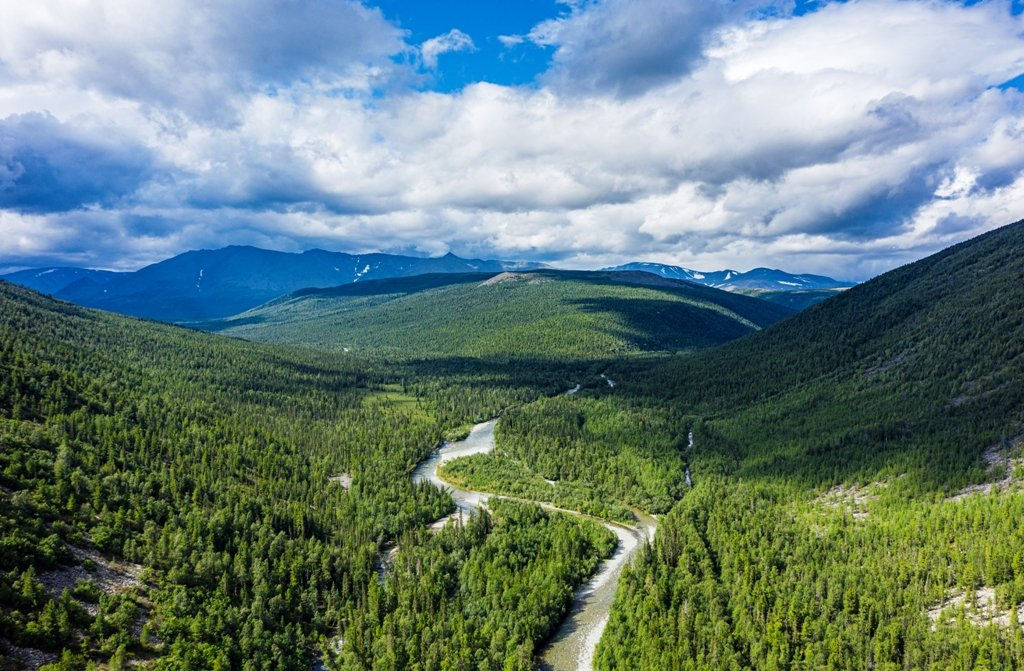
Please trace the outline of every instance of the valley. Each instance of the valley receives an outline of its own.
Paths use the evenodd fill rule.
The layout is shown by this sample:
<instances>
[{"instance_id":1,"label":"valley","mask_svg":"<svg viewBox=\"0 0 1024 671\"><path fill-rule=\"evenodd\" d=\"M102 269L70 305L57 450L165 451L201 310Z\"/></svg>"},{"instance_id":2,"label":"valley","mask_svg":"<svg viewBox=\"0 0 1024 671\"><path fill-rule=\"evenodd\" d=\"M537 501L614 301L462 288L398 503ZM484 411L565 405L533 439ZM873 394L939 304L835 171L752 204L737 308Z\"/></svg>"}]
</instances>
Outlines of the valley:
<instances>
[{"instance_id":1,"label":"valley","mask_svg":"<svg viewBox=\"0 0 1024 671\"><path fill-rule=\"evenodd\" d=\"M125 665L158 668L306 668L314 662L351 671L472 668L498 671L763 668L937 668L1012 668L1024 659L1024 631L1016 614L1024 599L1024 492L1019 471L1024 430L1023 224L1014 224L849 289L796 313L761 299L636 272L531 271L431 274L296 291L233 317L200 323L209 333L84 308L0 283L0 412L0 615L0 640L13 665L47 663L47 671ZM115 586L104 578L107 566L132 566L132 580Z\"/></svg>"},{"instance_id":2,"label":"valley","mask_svg":"<svg viewBox=\"0 0 1024 671\"><path fill-rule=\"evenodd\" d=\"M565 619L539 654L539 668L551 671L588 671L593 668L594 652L606 625L621 573L643 545L653 540L657 526L656 519L638 510L632 510L634 524L602 522L603 526L615 535L617 544L611 556L607 557L587 583L578 588ZM448 462L479 454L490 454L495 448L494 433L498 418L474 426L467 437L458 441L446 442L413 470L413 482L428 482L449 494L455 502L456 510L435 522L430 528L439 529L450 523L464 524L471 516L487 508L490 498L508 498L500 494L459 489L439 475L439 467ZM584 518L595 519L578 512L519 497L510 497L514 500L527 503L537 503L545 509ZM566 394L578 392L578 384Z\"/></svg>"},{"instance_id":3,"label":"valley","mask_svg":"<svg viewBox=\"0 0 1024 671\"><path fill-rule=\"evenodd\" d=\"M528 2L388 0L0 0L0 671L1024 671L1024 0L532 0Z\"/></svg>"}]
</instances>

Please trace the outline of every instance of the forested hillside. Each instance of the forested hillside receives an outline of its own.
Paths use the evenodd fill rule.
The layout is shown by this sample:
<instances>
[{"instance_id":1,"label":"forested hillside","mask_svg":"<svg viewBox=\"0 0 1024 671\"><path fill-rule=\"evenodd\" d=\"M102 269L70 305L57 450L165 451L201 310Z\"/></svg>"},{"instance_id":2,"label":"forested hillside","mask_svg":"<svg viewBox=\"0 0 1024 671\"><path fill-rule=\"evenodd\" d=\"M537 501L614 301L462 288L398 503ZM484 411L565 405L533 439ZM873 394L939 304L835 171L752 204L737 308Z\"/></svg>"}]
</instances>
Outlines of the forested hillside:
<instances>
[{"instance_id":1,"label":"forested hillside","mask_svg":"<svg viewBox=\"0 0 1024 671\"><path fill-rule=\"evenodd\" d=\"M607 371L616 387L593 382L583 397L522 407L520 421L507 423L504 450L511 458L531 458L545 470L639 502L634 492L674 486L670 471L648 468L645 482L635 469L579 468L574 464L606 464L609 450L620 460L636 450L620 437L643 428L643 451L654 464L685 463L694 483L662 520L654 547L625 575L598 657L599 669L857 669L861 668L1010 669L1024 664L1024 632L1019 625L1024 595L1024 542L1021 446L1024 433L1024 222L996 231L860 285L772 327L701 354L653 363L626 363ZM686 426L693 428L693 447L679 435ZM548 427L547 441L534 436L538 426Z\"/></svg>"},{"instance_id":2,"label":"forested hillside","mask_svg":"<svg viewBox=\"0 0 1024 671\"><path fill-rule=\"evenodd\" d=\"M352 359L253 344L79 308L0 281L0 646L9 664L52 661L51 669L80 669L99 661L113 670L141 660L158 669L305 669L320 651L337 649L333 639L381 610L364 611L378 586L378 562L383 546L424 527L451 509L451 498L430 486L411 484L408 470L435 447L443 429L485 416L546 391L551 379L539 370L508 381L481 371L452 376L467 388L456 396L445 396L446 382L422 372L416 383L424 398L403 394L403 375ZM512 632L485 627L472 638L453 641L445 655L474 657L487 651L496 670L510 657L528 665L535 645L567 605L563 594L592 570L608 541L580 527L591 541L574 544L573 565L563 565L566 553L532 558L530 575L511 575L484 556L471 555L465 569L500 591L514 583L523 594L558 593L535 625ZM558 544L567 530L523 510L497 519L490 543ZM367 621L362 646L345 653L346 665L370 665L384 635ZM426 535L414 544L428 557L451 541ZM440 582L432 604L454 598ZM491 528L485 517L473 529Z\"/></svg>"},{"instance_id":3,"label":"forested hillside","mask_svg":"<svg viewBox=\"0 0 1024 671\"><path fill-rule=\"evenodd\" d=\"M879 668L1010 669L1024 664L1024 634L1020 626L1024 596L1024 540L1021 448L1024 428L1024 226L1018 222L866 283L767 331L700 358L665 368L657 382L672 389L676 401L707 415L692 460L699 500L684 501L669 520L654 553L628 577L603 650L603 668L636 668L636 646L649 651L642 668L671 668L687 663L654 650L686 650L709 666L721 666L726 657L779 667L849 668L869 661ZM703 620L656 605L657 616L640 620L631 614L655 605L644 585L655 576L663 591L662 604L686 602L708 613ZM786 345L814 334L798 352ZM764 538L785 539L778 545L766 546Z\"/></svg>"},{"instance_id":4,"label":"forested hillside","mask_svg":"<svg viewBox=\"0 0 1024 671\"><path fill-rule=\"evenodd\" d=\"M1012 669L1024 663L1024 320L1024 224L1019 222L882 276L794 315L765 301L642 274L541 272L423 276L299 292L225 322L206 325L232 335L306 345L301 349L249 342L85 310L0 282L0 638L10 659L24 659L29 649L61 657L52 668L79 669L94 661L116 669L135 659L159 669L301 668L324 651L333 667L351 669L526 669L612 541L598 526L521 503L494 502L491 512L433 535L425 526L452 508L447 495L409 480L410 469L447 433L499 414L496 451L450 462L441 471L458 484L625 521L631 507L661 515L656 541L625 573L595 660L598 669Z\"/></svg>"},{"instance_id":5,"label":"forested hillside","mask_svg":"<svg viewBox=\"0 0 1024 671\"><path fill-rule=\"evenodd\" d=\"M638 272L600 273L544 270L525 273L431 275L367 282L322 290L304 290L228 320L207 323L202 326L225 334L256 340L301 344L334 351L373 352L399 357L418 355L500 356L592 359L648 352L702 349L725 342L777 321L790 313L789 309L747 297Z\"/></svg>"}]
</instances>

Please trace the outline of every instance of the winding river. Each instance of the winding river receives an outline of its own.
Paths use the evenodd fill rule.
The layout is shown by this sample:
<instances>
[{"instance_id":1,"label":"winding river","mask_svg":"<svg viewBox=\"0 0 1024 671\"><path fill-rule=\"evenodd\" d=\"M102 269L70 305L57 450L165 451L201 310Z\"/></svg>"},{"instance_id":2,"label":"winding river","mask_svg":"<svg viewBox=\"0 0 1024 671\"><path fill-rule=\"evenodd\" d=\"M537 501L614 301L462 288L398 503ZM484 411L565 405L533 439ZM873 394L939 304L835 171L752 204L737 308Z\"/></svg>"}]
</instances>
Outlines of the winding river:
<instances>
[{"instance_id":1,"label":"winding river","mask_svg":"<svg viewBox=\"0 0 1024 671\"><path fill-rule=\"evenodd\" d=\"M655 519L634 509L639 524L634 527L597 520L618 536L618 545L612 557L605 561L591 580L577 591L572 607L554 635L539 655L540 668L549 671L591 671L595 649L606 626L622 569L633 558L644 542L653 539L656 527ZM428 481L440 488L448 490L456 504L456 511L434 523L433 528L440 528L455 516L465 516L485 506L491 494L455 488L439 477L437 471L440 465L457 458L488 452L494 450L494 431L497 419L475 425L466 439L460 441L446 442L429 457L419 464L412 474L414 482ZM559 509L546 503L536 502L543 507L585 517L581 513ZM567 393L573 393L579 389L579 385Z\"/></svg>"},{"instance_id":2,"label":"winding river","mask_svg":"<svg viewBox=\"0 0 1024 671\"><path fill-rule=\"evenodd\" d=\"M459 489L454 487L439 477L437 471L441 465L457 458L490 452L494 449L494 431L497 418L474 426L467 437L460 441L446 441L427 458L418 464L412 475L413 481L417 483L427 481L439 488L448 490L456 505L456 511L438 520L431 527L437 529L442 527L455 517L466 517L474 511L485 505L490 496L489 494Z\"/></svg>"}]
</instances>

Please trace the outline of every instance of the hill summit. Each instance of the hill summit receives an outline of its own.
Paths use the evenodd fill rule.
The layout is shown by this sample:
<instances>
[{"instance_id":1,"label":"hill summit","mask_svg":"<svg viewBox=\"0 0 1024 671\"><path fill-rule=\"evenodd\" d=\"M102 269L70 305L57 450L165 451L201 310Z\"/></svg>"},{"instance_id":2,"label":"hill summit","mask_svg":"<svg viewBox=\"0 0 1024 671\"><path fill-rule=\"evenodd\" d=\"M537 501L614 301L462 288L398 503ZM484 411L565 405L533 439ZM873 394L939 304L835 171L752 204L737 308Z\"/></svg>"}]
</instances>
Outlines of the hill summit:
<instances>
[{"instance_id":1,"label":"hill summit","mask_svg":"<svg viewBox=\"0 0 1024 671\"><path fill-rule=\"evenodd\" d=\"M523 272L435 274L361 282L325 289L304 289L228 319L206 322L202 327L247 339L297 344L335 350L374 350L402 354L479 356L487 355L596 357L637 352L693 350L717 345L761 328L791 314L790 309L761 300L640 272L566 271L549 269Z\"/></svg>"}]
</instances>

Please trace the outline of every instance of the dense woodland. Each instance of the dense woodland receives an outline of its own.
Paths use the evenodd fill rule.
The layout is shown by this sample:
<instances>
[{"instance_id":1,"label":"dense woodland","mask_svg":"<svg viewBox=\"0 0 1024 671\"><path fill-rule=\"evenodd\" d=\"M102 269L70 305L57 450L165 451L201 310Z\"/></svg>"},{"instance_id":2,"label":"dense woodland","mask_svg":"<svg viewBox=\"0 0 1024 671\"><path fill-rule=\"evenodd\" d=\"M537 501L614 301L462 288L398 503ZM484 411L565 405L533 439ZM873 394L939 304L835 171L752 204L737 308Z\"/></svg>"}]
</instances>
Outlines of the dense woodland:
<instances>
[{"instance_id":1,"label":"dense woodland","mask_svg":"<svg viewBox=\"0 0 1024 671\"><path fill-rule=\"evenodd\" d=\"M293 669L305 666L365 608L383 546L449 512L452 500L431 486L410 484L409 469L435 447L442 432L544 393L543 375L535 375L529 388L487 378L486 370L451 374L459 383L476 384L482 393L443 394L446 386L421 369L414 385L404 377L413 367L389 377L374 363L256 345L73 307L0 283L0 558L0 637L10 646L41 649L61 656L51 668L78 669L98 660L115 669L131 659L151 660L158 669ZM564 591L580 579L580 565L590 571L607 545L596 543L555 581L546 573L545 587ZM482 634L467 644L467 655L493 643ZM350 491L329 479L340 472L353 477ZM119 582L105 579L120 565L132 575ZM402 391L415 385L419 399ZM531 650L531 638L514 639ZM439 551L425 541L423 552Z\"/></svg>"},{"instance_id":2,"label":"dense woodland","mask_svg":"<svg viewBox=\"0 0 1024 671\"><path fill-rule=\"evenodd\" d=\"M534 665L534 647L551 633L572 602L574 589L596 570L599 560L611 553L615 544L615 535L593 522L544 511L535 505L499 500L492 504L493 513L473 516L465 526L450 523L436 538L424 531L409 532L402 537L396 559L382 587L373 584L365 601L360 604L344 634L345 644L339 658L341 669L361 670L421 669L428 671L447 669L472 669L482 671L533 671Z\"/></svg>"},{"instance_id":3,"label":"dense woodland","mask_svg":"<svg viewBox=\"0 0 1024 671\"><path fill-rule=\"evenodd\" d=\"M1024 491L1024 224L1015 224L855 287L776 324L703 352L662 338L663 313L639 311L635 293L558 321L503 306L564 305L564 287L549 302L490 297L467 322L454 322L450 299L433 306L426 291L379 303L389 317L357 353L321 322L272 322L263 338L256 318L246 323L246 338L302 341L309 350L255 344L79 309L0 283L0 640L64 655L50 668L120 667L134 659L158 669L303 669L323 651L332 667L348 669L525 669L614 540L600 526L519 502L496 502L492 511L434 535L425 526L451 509L451 499L431 487L411 485L409 471L445 435L457 435L474 421L499 415L496 452L449 463L443 473L455 483L623 520L630 506L661 514L656 540L625 573L596 659L597 669L1010 669L1024 667ZM387 343L389 330L411 304L424 317L423 332ZM516 281L486 286L500 293L555 291L559 282ZM610 313L633 331L594 331L593 313L607 326ZM685 310L672 327L704 325ZM130 575L119 587L106 580L113 569ZM329 479L340 472L352 475L351 490ZM73 577L65 592L53 587L57 574ZM520 357L510 352L516 342L530 344ZM469 281L444 290L481 289ZM560 394L578 381L579 394Z\"/></svg>"},{"instance_id":4,"label":"dense woodland","mask_svg":"<svg viewBox=\"0 0 1024 671\"><path fill-rule=\"evenodd\" d=\"M1018 619L1024 598L1021 447L1024 430L1024 225L1016 224L873 280L762 332L698 356L617 372L619 388L593 391L628 408L638 400L662 398L666 418L685 411L696 415L694 448L685 452L695 485L663 519L653 548L625 576L598 657L599 669L852 669L856 668L1009 669L1024 666L1024 640ZM615 413L598 405L584 423L594 428L604 425ZM1000 482L989 492L968 493L970 484Z\"/></svg>"},{"instance_id":5,"label":"dense woodland","mask_svg":"<svg viewBox=\"0 0 1024 671\"><path fill-rule=\"evenodd\" d=\"M655 352L694 350L720 344L775 322L791 314L792 310L766 301L638 272L590 273L567 271L535 271L518 273L431 275L366 282L329 289L300 291L234 318L205 324L206 328L230 335L264 341L306 345L329 351L384 354L391 360L419 357L456 356L479 358L533 359L561 366L566 359L590 360Z\"/></svg>"},{"instance_id":6,"label":"dense woodland","mask_svg":"<svg viewBox=\"0 0 1024 671\"><path fill-rule=\"evenodd\" d=\"M685 473L688 432L695 418L676 411L680 406L654 406L648 403L633 403L627 395L611 393L599 398L592 395L606 384L599 378L580 395L549 397L508 411L497 426L498 451L491 455L478 455L446 464L442 472L454 483L470 489L490 491L542 501L612 520L633 520L629 505L653 513L664 513L686 492Z\"/></svg>"}]
</instances>

